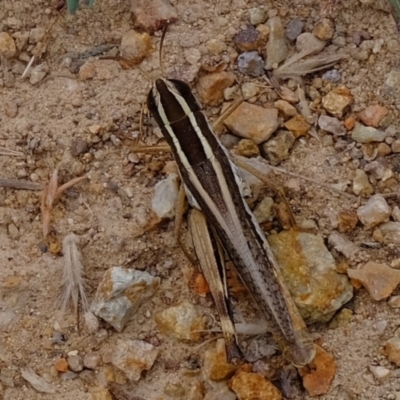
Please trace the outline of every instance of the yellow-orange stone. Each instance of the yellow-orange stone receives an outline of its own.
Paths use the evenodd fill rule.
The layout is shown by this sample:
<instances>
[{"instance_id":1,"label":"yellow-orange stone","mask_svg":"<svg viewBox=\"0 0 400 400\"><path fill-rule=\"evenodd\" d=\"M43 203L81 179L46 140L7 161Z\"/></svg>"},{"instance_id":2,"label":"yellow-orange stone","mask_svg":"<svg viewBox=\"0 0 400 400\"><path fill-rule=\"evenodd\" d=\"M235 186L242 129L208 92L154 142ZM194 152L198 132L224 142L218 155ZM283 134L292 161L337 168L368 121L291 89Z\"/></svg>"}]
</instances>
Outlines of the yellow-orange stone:
<instances>
[{"instance_id":1,"label":"yellow-orange stone","mask_svg":"<svg viewBox=\"0 0 400 400\"><path fill-rule=\"evenodd\" d=\"M290 131L291 131L296 138L303 136L307 134L311 126L301 115L297 115L289 120L285 123L285 127Z\"/></svg>"},{"instance_id":2,"label":"yellow-orange stone","mask_svg":"<svg viewBox=\"0 0 400 400\"><path fill-rule=\"evenodd\" d=\"M205 354L204 365L204 371L206 375L209 379L217 381L225 379L231 377L237 367L227 362L227 359L224 339L219 339L216 344L215 348L207 350Z\"/></svg>"},{"instance_id":3,"label":"yellow-orange stone","mask_svg":"<svg viewBox=\"0 0 400 400\"><path fill-rule=\"evenodd\" d=\"M66 359L64 358L59 358L54 364L55 369L60 372L66 372L68 369L68 363Z\"/></svg>"},{"instance_id":4,"label":"yellow-orange stone","mask_svg":"<svg viewBox=\"0 0 400 400\"><path fill-rule=\"evenodd\" d=\"M316 344L316 356L310 368L309 366L299 369L299 373L303 379L303 384L308 394L312 397L322 395L327 393L329 389L336 372L336 365L333 356L321 347Z\"/></svg>"},{"instance_id":5,"label":"yellow-orange stone","mask_svg":"<svg viewBox=\"0 0 400 400\"><path fill-rule=\"evenodd\" d=\"M230 384L231 389L235 392L239 400L281 400L282 396L279 390L269 381L261 375L255 373L240 371L231 379Z\"/></svg>"}]
</instances>

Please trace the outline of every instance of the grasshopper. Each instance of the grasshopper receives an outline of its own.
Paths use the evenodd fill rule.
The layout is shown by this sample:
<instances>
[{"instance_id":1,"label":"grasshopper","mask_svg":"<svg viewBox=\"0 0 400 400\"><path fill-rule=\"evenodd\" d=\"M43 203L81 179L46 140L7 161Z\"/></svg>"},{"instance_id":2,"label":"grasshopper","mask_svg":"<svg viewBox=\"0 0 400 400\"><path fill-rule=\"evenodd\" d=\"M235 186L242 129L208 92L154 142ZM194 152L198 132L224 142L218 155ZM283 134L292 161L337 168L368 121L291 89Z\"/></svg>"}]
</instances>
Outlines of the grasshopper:
<instances>
[{"instance_id":1,"label":"grasshopper","mask_svg":"<svg viewBox=\"0 0 400 400\"><path fill-rule=\"evenodd\" d=\"M224 249L233 262L247 288L254 298L264 318L277 327L284 339L287 356L295 366L303 366L311 363L315 356L314 345L282 279L279 268L262 230L241 194L240 187L241 180L236 167L231 160L227 151L221 144L208 123L199 103L184 81L161 78L156 80L148 95L147 106L160 128L174 156L190 203L194 207L202 211Z\"/></svg>"}]
</instances>

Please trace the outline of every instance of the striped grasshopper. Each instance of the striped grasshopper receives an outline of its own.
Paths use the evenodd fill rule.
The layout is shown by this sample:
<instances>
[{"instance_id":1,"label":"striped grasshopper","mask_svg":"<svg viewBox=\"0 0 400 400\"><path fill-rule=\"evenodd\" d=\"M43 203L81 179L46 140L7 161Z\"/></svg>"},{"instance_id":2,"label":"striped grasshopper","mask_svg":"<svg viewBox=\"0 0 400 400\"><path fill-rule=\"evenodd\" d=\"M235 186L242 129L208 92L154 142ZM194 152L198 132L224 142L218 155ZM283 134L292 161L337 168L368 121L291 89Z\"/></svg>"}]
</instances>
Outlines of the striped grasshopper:
<instances>
[{"instance_id":1,"label":"striped grasshopper","mask_svg":"<svg viewBox=\"0 0 400 400\"><path fill-rule=\"evenodd\" d=\"M311 363L315 356L315 347L283 281L279 268L266 239L254 216L242 196L239 188L241 180L236 167L231 160L227 151L221 144L209 125L199 103L185 82L161 78L156 80L148 95L147 106L160 128L174 155L190 204L203 212L217 239L234 264L241 278L251 293L263 316L280 334L287 358L296 366L300 367Z\"/></svg>"}]
</instances>

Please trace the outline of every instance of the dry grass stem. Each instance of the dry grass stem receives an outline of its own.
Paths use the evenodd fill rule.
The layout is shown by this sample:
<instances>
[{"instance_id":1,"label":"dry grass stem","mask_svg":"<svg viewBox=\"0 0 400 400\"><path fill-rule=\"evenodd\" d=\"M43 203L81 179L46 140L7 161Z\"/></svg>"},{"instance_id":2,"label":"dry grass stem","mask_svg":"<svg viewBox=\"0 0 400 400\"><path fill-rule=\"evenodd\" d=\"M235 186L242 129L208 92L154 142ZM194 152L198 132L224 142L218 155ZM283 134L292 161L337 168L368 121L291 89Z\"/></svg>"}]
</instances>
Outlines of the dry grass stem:
<instances>
[{"instance_id":1,"label":"dry grass stem","mask_svg":"<svg viewBox=\"0 0 400 400\"><path fill-rule=\"evenodd\" d=\"M51 215L54 203L61 196L64 191L79 182L86 178L86 176L75 178L66 183L58 188L58 169L56 168L53 173L49 183L43 191L41 198L41 207L42 217L43 235L45 239L48 235L50 230Z\"/></svg>"},{"instance_id":2,"label":"dry grass stem","mask_svg":"<svg viewBox=\"0 0 400 400\"><path fill-rule=\"evenodd\" d=\"M81 260L81 255L78 249L79 237L76 235L71 233L66 236L63 241L64 264L63 265L62 290L60 297L61 310L65 310L69 302L71 301L75 311L77 313L79 301L81 301L82 307L85 313L89 310L89 306L85 289L85 281L83 277L83 268Z\"/></svg>"},{"instance_id":3,"label":"dry grass stem","mask_svg":"<svg viewBox=\"0 0 400 400\"><path fill-rule=\"evenodd\" d=\"M41 184L25 180L12 179L4 178L0 178L0 187L27 190L43 190L43 186Z\"/></svg>"}]
</instances>

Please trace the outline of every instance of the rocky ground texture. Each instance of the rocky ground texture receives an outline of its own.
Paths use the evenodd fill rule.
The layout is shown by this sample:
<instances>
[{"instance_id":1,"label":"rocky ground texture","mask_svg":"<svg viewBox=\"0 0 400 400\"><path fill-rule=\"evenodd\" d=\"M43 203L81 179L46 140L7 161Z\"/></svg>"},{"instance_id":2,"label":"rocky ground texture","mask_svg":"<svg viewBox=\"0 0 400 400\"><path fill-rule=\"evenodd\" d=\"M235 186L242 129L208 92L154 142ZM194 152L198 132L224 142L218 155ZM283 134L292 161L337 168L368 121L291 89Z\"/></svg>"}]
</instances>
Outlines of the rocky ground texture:
<instances>
[{"instance_id":1,"label":"rocky ground texture","mask_svg":"<svg viewBox=\"0 0 400 400\"><path fill-rule=\"evenodd\" d=\"M147 1L98 0L90 10L83 3L72 16L56 0L1 0L0 5L0 255L0 399L138 400L181 399L195 400L320 399L400 399L400 323L398 319L400 271L400 127L398 122L400 109L400 39L386 3L363 0L335 1L294 0L268 1ZM204 112L212 123L240 96L245 100L215 127L223 145L284 188L298 227L293 227L277 193L246 173L247 200L267 236L292 296L318 347L314 367L297 371L284 360L244 287L228 263L228 282L245 362L239 366L228 364L215 308L202 275L190 264L174 238L175 205L180 184L176 166L169 153L137 151L137 145L162 145L161 132L141 113L152 81L163 71L165 76L186 80L204 105ZM84 271L85 286L78 310L60 307L60 293L69 293L62 270L71 265ZM161 69L158 52L162 27L166 20L172 21L165 39Z\"/></svg>"}]
</instances>

